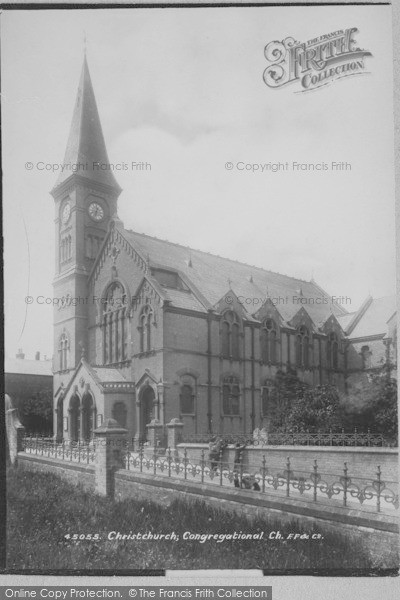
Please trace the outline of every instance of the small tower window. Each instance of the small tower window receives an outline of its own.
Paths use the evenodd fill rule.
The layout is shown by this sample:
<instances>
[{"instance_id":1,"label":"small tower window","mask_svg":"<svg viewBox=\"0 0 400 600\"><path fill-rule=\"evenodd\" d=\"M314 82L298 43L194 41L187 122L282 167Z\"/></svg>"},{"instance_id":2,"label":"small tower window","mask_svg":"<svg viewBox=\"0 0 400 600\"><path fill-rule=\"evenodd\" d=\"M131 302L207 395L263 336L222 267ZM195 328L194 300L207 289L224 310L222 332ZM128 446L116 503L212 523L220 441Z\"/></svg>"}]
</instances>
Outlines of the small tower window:
<instances>
[{"instance_id":1,"label":"small tower window","mask_svg":"<svg viewBox=\"0 0 400 600\"><path fill-rule=\"evenodd\" d=\"M68 369L68 359L69 343L68 338L66 333L64 333L60 336L59 345L59 365L60 371L64 371Z\"/></svg>"}]
</instances>

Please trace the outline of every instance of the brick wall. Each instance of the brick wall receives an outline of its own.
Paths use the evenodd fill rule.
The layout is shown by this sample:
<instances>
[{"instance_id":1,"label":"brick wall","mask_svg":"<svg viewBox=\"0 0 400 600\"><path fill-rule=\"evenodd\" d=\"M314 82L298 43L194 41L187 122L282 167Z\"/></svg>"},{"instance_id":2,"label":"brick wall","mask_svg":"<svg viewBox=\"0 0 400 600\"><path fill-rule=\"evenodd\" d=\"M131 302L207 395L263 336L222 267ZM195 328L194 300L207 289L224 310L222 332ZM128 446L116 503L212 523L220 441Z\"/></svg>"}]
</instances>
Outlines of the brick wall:
<instances>
[{"instance_id":1,"label":"brick wall","mask_svg":"<svg viewBox=\"0 0 400 600\"><path fill-rule=\"evenodd\" d=\"M132 498L152 501L164 506L168 506L177 499L189 502L204 501L210 506L252 519L256 517L276 519L284 523L292 522L294 530L300 531L305 522L321 525L324 530L337 533L338 529L346 533L353 539L372 549L377 553L386 553L390 547L395 561L398 551L398 529L397 518L374 514L369 514L367 518L358 511L352 509L306 504L300 500L281 498L276 498L252 491L212 487L181 480L125 471L117 471L115 481L115 492L118 499Z\"/></svg>"},{"instance_id":2,"label":"brick wall","mask_svg":"<svg viewBox=\"0 0 400 600\"><path fill-rule=\"evenodd\" d=\"M18 456L18 467L24 469L37 472L49 472L59 476L64 480L76 486L79 485L88 490L95 490L95 470L93 465L81 465L55 459L19 453Z\"/></svg>"},{"instance_id":3,"label":"brick wall","mask_svg":"<svg viewBox=\"0 0 400 600\"><path fill-rule=\"evenodd\" d=\"M265 454L267 469L276 472L285 468L287 456L291 458L291 469L311 473L315 460L317 460L318 470L329 474L343 474L344 462L347 462L349 476L364 478L375 478L378 464L380 465L383 480L398 481L398 450L394 448L311 447L274 446L260 447L255 446L246 448L243 454L243 465L251 471L259 471ZM183 443L178 446L179 455L183 457L184 448L187 448L188 456L200 461L203 448L206 460L208 456L208 444L193 444ZM234 446L228 446L223 452L223 462L227 462L233 467L234 455Z\"/></svg>"}]
</instances>

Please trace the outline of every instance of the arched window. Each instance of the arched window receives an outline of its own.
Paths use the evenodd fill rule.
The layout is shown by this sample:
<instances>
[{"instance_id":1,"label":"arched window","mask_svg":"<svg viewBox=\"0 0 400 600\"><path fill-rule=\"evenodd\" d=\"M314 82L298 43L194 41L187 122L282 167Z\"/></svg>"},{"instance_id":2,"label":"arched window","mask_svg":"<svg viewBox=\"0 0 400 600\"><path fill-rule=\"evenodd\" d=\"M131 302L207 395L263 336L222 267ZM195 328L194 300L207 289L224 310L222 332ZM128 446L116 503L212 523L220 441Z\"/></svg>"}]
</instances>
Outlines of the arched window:
<instances>
[{"instance_id":1,"label":"arched window","mask_svg":"<svg viewBox=\"0 0 400 600\"><path fill-rule=\"evenodd\" d=\"M277 328L275 322L269 318L265 322L261 330L260 335L261 357L263 364L276 364L277 360Z\"/></svg>"},{"instance_id":2,"label":"arched window","mask_svg":"<svg viewBox=\"0 0 400 600\"><path fill-rule=\"evenodd\" d=\"M223 384L223 414L230 416L240 416L240 388L239 383L237 378L233 377L225 377Z\"/></svg>"},{"instance_id":3,"label":"arched window","mask_svg":"<svg viewBox=\"0 0 400 600\"><path fill-rule=\"evenodd\" d=\"M327 354L328 368L336 370L338 367L338 339L336 334L333 332L328 335L327 348Z\"/></svg>"},{"instance_id":4,"label":"arched window","mask_svg":"<svg viewBox=\"0 0 400 600\"><path fill-rule=\"evenodd\" d=\"M194 403L195 397L192 386L185 383L181 388L180 398L181 412L183 414L195 414L195 408Z\"/></svg>"},{"instance_id":5,"label":"arched window","mask_svg":"<svg viewBox=\"0 0 400 600\"><path fill-rule=\"evenodd\" d=\"M151 352L153 342L152 337L153 316L153 312L150 305L148 303L143 307L139 322L140 340L140 352Z\"/></svg>"},{"instance_id":6,"label":"arched window","mask_svg":"<svg viewBox=\"0 0 400 600\"><path fill-rule=\"evenodd\" d=\"M309 333L307 328L303 325L299 327L296 338L296 363L298 367L303 368L309 368L310 362Z\"/></svg>"},{"instance_id":7,"label":"arched window","mask_svg":"<svg viewBox=\"0 0 400 600\"><path fill-rule=\"evenodd\" d=\"M371 368L372 362L372 353L370 350L369 346L363 346L361 349L361 354L363 366L363 369L367 369Z\"/></svg>"},{"instance_id":8,"label":"arched window","mask_svg":"<svg viewBox=\"0 0 400 600\"><path fill-rule=\"evenodd\" d=\"M232 311L228 311L224 314L221 326L221 341L222 357L235 360L240 360L240 325L238 316Z\"/></svg>"},{"instance_id":9,"label":"arched window","mask_svg":"<svg viewBox=\"0 0 400 600\"><path fill-rule=\"evenodd\" d=\"M108 288L106 294L106 301L104 305L102 324L103 328L103 359L105 364L121 362L127 359L127 345L128 329L127 306L127 300L125 291L122 285L118 282L114 282Z\"/></svg>"},{"instance_id":10,"label":"arched window","mask_svg":"<svg viewBox=\"0 0 400 600\"><path fill-rule=\"evenodd\" d=\"M69 343L68 338L66 333L64 333L60 336L59 345L59 367L60 371L64 371L68 369L68 359Z\"/></svg>"}]
</instances>

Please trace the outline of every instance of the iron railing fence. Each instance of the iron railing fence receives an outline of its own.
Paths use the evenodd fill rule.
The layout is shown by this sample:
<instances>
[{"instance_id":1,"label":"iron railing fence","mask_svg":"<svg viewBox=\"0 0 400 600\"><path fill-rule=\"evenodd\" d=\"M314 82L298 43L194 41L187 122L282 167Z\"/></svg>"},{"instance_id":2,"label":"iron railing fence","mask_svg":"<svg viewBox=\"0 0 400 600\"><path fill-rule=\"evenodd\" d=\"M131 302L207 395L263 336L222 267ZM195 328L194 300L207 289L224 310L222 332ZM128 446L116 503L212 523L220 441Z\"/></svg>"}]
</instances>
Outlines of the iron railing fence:
<instances>
[{"instance_id":1,"label":"iron railing fence","mask_svg":"<svg viewBox=\"0 0 400 600\"><path fill-rule=\"evenodd\" d=\"M399 508L398 482L382 478L381 467L377 467L375 478L361 478L350 475L346 461L341 474L321 472L316 459L313 465L309 471L294 470L289 456L279 471L268 468L267 457L263 455L259 468L252 472L241 464L234 469L229 463L223 461L221 451L219 460L211 463L203 449L199 460L188 457L188 452L185 447L182 457L176 457L171 449L167 449L165 456L160 456L156 449L151 455L151 449L141 446L138 452L127 451L125 457L125 469L197 482L201 484L213 483L220 486L231 485L241 488L253 489L260 492L283 491L288 498L302 496L316 503L323 498L331 500L336 497L345 508L351 503L357 502L369 511L384 512Z\"/></svg>"},{"instance_id":2,"label":"iron railing fence","mask_svg":"<svg viewBox=\"0 0 400 600\"><path fill-rule=\"evenodd\" d=\"M312 446L343 446L366 447L397 447L397 440L389 438L380 433L373 433L369 430L366 432L358 432L356 428L353 432L346 432L343 430L339 432L332 431L326 432L277 432L265 434L259 433L258 435L253 432L241 434L210 433L198 434L184 434L182 438L182 443L208 443L215 437L221 439L223 443L228 444L240 443L249 446L272 446L289 445Z\"/></svg>"},{"instance_id":3,"label":"iron railing fence","mask_svg":"<svg viewBox=\"0 0 400 600\"><path fill-rule=\"evenodd\" d=\"M28 436L24 436L23 441L23 450L27 453L66 461L90 464L95 461L95 452L96 450L94 441L88 442L67 442L57 443L52 439Z\"/></svg>"},{"instance_id":4,"label":"iron railing fence","mask_svg":"<svg viewBox=\"0 0 400 600\"><path fill-rule=\"evenodd\" d=\"M386 512L399 507L398 482L382 477L381 469L378 465L375 477L369 478L359 478L350 474L346 462L341 474L321 472L316 459L308 471L294 469L289 456L279 471L268 466L267 456L263 455L258 468L251 470L242 464L234 466L223 460L222 450L218 459L211 462L205 449L201 448L200 459L189 458L189 451L185 447L181 456L176 456L176 452L168 448L164 455L160 455L160 450L141 445L136 446L136 450L127 444L124 453L125 469L193 481L200 484L212 484L222 486L233 485L263 492L284 492L286 497L303 497L317 503L326 498L330 500L335 498L345 507L352 503L357 502L369 511ZM30 454L77 463L90 464L95 462L96 445L94 441L88 443L78 442L66 442L58 443L37 437L25 436L23 442L24 451Z\"/></svg>"}]
</instances>

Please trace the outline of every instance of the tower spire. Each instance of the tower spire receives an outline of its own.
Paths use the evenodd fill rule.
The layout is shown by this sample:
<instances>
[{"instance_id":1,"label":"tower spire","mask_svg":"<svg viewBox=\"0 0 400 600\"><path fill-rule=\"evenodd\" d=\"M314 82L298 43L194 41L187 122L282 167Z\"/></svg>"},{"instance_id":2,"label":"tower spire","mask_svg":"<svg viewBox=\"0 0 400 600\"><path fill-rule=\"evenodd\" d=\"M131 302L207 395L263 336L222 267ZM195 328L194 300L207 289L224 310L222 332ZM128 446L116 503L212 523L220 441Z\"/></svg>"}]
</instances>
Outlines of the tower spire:
<instances>
[{"instance_id":1,"label":"tower spire","mask_svg":"<svg viewBox=\"0 0 400 600\"><path fill-rule=\"evenodd\" d=\"M109 161L94 93L88 66L86 54L86 33L84 39L84 58L67 146L63 163L64 169L60 174L53 191L68 179L75 174L113 189L120 193L121 189L115 178Z\"/></svg>"}]
</instances>

